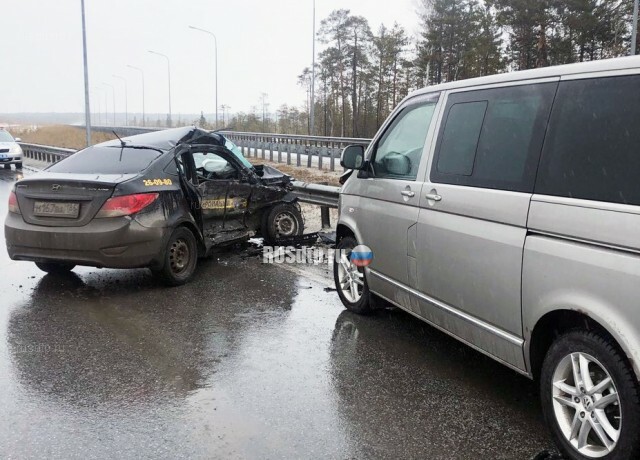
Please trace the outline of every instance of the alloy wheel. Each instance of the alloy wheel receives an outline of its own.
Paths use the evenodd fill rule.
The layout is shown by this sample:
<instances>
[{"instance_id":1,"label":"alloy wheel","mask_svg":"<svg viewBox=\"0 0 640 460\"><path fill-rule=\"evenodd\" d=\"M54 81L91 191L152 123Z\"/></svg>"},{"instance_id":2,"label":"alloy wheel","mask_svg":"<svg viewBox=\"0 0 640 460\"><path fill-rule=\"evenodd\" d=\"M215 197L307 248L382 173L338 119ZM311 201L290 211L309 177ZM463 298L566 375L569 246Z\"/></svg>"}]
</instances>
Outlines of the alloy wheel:
<instances>
[{"instance_id":1,"label":"alloy wheel","mask_svg":"<svg viewBox=\"0 0 640 460\"><path fill-rule=\"evenodd\" d=\"M590 458L601 458L613 451L619 439L622 420L620 397L612 378L603 365L590 354L575 352L564 357L557 365L553 375L552 388L552 396L554 413L561 432L574 448L584 456Z\"/></svg>"},{"instance_id":2,"label":"alloy wheel","mask_svg":"<svg viewBox=\"0 0 640 460\"><path fill-rule=\"evenodd\" d=\"M349 259L347 255L343 253L338 263L338 277L339 287L344 296L349 302L354 303L358 302L362 296L364 288L364 273Z\"/></svg>"}]
</instances>

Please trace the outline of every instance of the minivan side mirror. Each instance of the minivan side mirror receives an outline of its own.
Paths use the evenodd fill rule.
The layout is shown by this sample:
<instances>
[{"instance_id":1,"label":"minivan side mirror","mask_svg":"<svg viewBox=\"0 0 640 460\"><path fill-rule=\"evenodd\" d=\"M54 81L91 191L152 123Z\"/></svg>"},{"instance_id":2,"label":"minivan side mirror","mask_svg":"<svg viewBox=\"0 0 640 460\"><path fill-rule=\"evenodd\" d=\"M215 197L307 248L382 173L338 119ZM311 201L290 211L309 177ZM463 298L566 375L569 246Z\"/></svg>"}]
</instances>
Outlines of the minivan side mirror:
<instances>
[{"instance_id":1,"label":"minivan side mirror","mask_svg":"<svg viewBox=\"0 0 640 460\"><path fill-rule=\"evenodd\" d=\"M21 142L22 140L22 139L18 137L14 139L16 143L17 142Z\"/></svg>"},{"instance_id":2,"label":"minivan side mirror","mask_svg":"<svg viewBox=\"0 0 640 460\"><path fill-rule=\"evenodd\" d=\"M340 163L343 168L355 170L359 170L363 168L364 164L364 157L365 149L363 145L355 144L347 146L342 152Z\"/></svg>"}]
</instances>

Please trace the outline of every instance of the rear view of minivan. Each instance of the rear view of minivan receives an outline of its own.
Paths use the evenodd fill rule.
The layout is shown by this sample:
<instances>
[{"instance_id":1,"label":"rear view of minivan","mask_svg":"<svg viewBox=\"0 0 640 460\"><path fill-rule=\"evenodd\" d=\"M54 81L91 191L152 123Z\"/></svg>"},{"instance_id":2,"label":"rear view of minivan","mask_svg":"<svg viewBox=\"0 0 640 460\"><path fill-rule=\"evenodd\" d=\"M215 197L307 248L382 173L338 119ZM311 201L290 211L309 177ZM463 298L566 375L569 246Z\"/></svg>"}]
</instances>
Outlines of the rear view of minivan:
<instances>
[{"instance_id":1,"label":"rear view of minivan","mask_svg":"<svg viewBox=\"0 0 640 460\"><path fill-rule=\"evenodd\" d=\"M360 314L371 313L384 299L517 371L539 381L543 415L560 450L568 459L640 459L640 176L640 56L504 74L429 87L410 94L393 112L366 150L361 146L348 146L342 154L342 166L354 171L341 189L338 246L346 255L333 264L337 291L345 307ZM350 251L359 245L367 245L374 257L366 268L351 261Z\"/></svg>"}]
</instances>

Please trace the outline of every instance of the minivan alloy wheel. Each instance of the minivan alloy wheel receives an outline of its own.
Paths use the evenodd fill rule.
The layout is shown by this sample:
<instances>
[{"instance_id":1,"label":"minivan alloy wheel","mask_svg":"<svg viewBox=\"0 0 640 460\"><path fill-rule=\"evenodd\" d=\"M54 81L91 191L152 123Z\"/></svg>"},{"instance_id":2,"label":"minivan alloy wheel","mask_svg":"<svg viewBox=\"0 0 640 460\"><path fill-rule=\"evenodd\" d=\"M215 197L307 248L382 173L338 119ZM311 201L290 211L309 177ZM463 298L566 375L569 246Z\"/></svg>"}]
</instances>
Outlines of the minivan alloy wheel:
<instances>
[{"instance_id":1,"label":"minivan alloy wheel","mask_svg":"<svg viewBox=\"0 0 640 460\"><path fill-rule=\"evenodd\" d=\"M342 293L348 301L354 303L359 301L362 296L364 288L364 273L358 270L358 268L343 252L338 264L338 269L339 287Z\"/></svg>"},{"instance_id":2,"label":"minivan alloy wheel","mask_svg":"<svg viewBox=\"0 0 640 460\"><path fill-rule=\"evenodd\" d=\"M598 458L609 454L615 447L618 441L622 424L622 414L620 398L612 377L602 364L591 355L581 352L575 352L565 356L558 364L554 372L551 389L554 413L559 427L565 437L578 452L587 458Z\"/></svg>"}]
</instances>

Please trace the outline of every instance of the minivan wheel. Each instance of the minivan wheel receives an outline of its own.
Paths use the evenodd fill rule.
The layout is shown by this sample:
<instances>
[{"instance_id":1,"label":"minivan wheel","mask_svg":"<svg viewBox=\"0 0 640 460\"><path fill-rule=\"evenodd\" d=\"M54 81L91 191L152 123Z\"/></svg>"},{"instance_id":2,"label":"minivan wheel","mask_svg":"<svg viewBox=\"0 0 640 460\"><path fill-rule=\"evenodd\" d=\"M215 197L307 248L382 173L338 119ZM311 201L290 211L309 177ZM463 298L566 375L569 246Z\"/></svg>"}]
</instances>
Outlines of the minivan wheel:
<instances>
[{"instance_id":1,"label":"minivan wheel","mask_svg":"<svg viewBox=\"0 0 640 460\"><path fill-rule=\"evenodd\" d=\"M70 272L75 266L75 264L68 263L48 262L35 262L36 266L41 270L47 273L54 274L62 274Z\"/></svg>"},{"instance_id":2,"label":"minivan wheel","mask_svg":"<svg viewBox=\"0 0 640 460\"><path fill-rule=\"evenodd\" d=\"M190 280L194 273L196 268L198 255L197 244L195 237L191 231L184 227L180 227L174 230L168 242L164 256L164 263L162 268L153 271L164 283L170 286L178 286L184 284Z\"/></svg>"},{"instance_id":3,"label":"minivan wheel","mask_svg":"<svg viewBox=\"0 0 640 460\"><path fill-rule=\"evenodd\" d=\"M363 267L358 267L350 260L351 252L357 245L355 238L349 236L342 238L336 247L337 252L337 256L334 260L334 280L337 292L344 306L349 310L355 313L362 314L370 314L374 309L371 297L366 280L365 272Z\"/></svg>"},{"instance_id":4,"label":"minivan wheel","mask_svg":"<svg viewBox=\"0 0 640 460\"><path fill-rule=\"evenodd\" d=\"M566 457L575 460L595 459L618 460L639 458L640 450L640 397L637 381L633 371L620 353L612 340L592 331L574 330L559 337L551 346L543 363L540 382L542 407L545 418L559 448Z\"/></svg>"}]
</instances>

